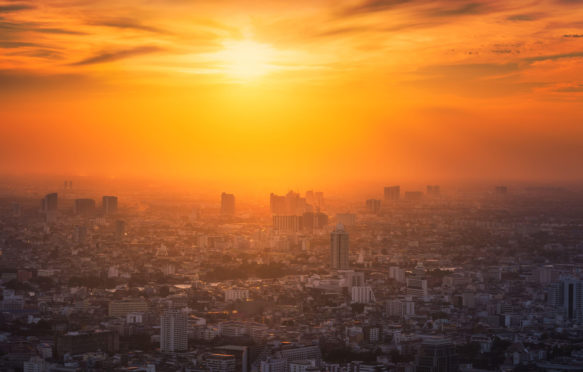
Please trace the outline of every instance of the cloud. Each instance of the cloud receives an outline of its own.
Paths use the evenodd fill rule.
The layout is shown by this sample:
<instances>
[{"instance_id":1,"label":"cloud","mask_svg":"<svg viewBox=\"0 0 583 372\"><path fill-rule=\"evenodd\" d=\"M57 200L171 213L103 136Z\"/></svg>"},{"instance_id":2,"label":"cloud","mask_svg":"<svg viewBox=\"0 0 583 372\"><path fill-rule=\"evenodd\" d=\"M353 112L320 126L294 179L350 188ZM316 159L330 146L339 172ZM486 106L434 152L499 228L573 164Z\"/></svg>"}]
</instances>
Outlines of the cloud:
<instances>
[{"instance_id":1,"label":"cloud","mask_svg":"<svg viewBox=\"0 0 583 372\"><path fill-rule=\"evenodd\" d=\"M526 13L522 14L514 14L506 17L506 20L511 21L517 22L524 21L533 21L537 19L541 18L542 15L538 13Z\"/></svg>"},{"instance_id":2,"label":"cloud","mask_svg":"<svg viewBox=\"0 0 583 372\"><path fill-rule=\"evenodd\" d=\"M483 5L482 3L472 2L453 8L448 8L440 7L429 10L425 14L431 17L444 17L459 16L481 14L487 12L488 8Z\"/></svg>"},{"instance_id":3,"label":"cloud","mask_svg":"<svg viewBox=\"0 0 583 372\"><path fill-rule=\"evenodd\" d=\"M47 34L57 34L80 35L86 35L86 33L67 29L51 27L47 27L43 24L32 22L28 22L18 23L6 21L0 19L0 30L6 30L7 32L18 33L27 32L31 32Z\"/></svg>"},{"instance_id":4,"label":"cloud","mask_svg":"<svg viewBox=\"0 0 583 372\"><path fill-rule=\"evenodd\" d=\"M0 41L0 48L11 49L16 48L31 47L35 47L40 46L39 44L35 43L28 42L12 41Z\"/></svg>"},{"instance_id":5,"label":"cloud","mask_svg":"<svg viewBox=\"0 0 583 372\"><path fill-rule=\"evenodd\" d=\"M583 34L567 34L563 35L563 37L568 38L583 38Z\"/></svg>"},{"instance_id":6,"label":"cloud","mask_svg":"<svg viewBox=\"0 0 583 372\"><path fill-rule=\"evenodd\" d=\"M35 7L31 5L25 4L10 4L8 5L0 5L0 13L8 13L21 11L35 9Z\"/></svg>"},{"instance_id":7,"label":"cloud","mask_svg":"<svg viewBox=\"0 0 583 372\"><path fill-rule=\"evenodd\" d=\"M155 33L166 33L166 31L162 29L156 27L145 25L138 21L133 19L127 18L118 18L114 19L105 19L92 21L87 24L98 26L102 26L115 28L122 29L130 29Z\"/></svg>"},{"instance_id":8,"label":"cloud","mask_svg":"<svg viewBox=\"0 0 583 372\"><path fill-rule=\"evenodd\" d=\"M83 66L116 61L141 55L155 53L163 50L162 48L155 46L142 46L134 48L123 50L104 52L71 64L73 66Z\"/></svg>"},{"instance_id":9,"label":"cloud","mask_svg":"<svg viewBox=\"0 0 583 372\"><path fill-rule=\"evenodd\" d=\"M530 63L542 61L552 60L556 60L570 58L578 58L583 57L583 52L574 52L570 53L558 54L551 55L547 55L539 56L524 58L523 60L526 62Z\"/></svg>"},{"instance_id":10,"label":"cloud","mask_svg":"<svg viewBox=\"0 0 583 372\"><path fill-rule=\"evenodd\" d=\"M583 83L577 83L579 84L574 84L557 88L553 91L563 93L578 93L583 92Z\"/></svg>"},{"instance_id":11,"label":"cloud","mask_svg":"<svg viewBox=\"0 0 583 372\"><path fill-rule=\"evenodd\" d=\"M359 4L345 9L341 13L344 15L358 14L367 13L371 13L389 10L398 6L412 2L412 0L367 0Z\"/></svg>"}]
</instances>

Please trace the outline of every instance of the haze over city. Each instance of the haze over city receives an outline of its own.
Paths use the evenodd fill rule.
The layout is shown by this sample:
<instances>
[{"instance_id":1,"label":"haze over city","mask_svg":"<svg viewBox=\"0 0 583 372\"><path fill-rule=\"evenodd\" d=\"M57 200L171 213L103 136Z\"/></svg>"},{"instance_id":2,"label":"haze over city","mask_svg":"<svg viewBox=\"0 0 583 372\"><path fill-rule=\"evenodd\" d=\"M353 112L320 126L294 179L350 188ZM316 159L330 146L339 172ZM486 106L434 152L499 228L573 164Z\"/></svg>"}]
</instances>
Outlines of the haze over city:
<instances>
[{"instance_id":1,"label":"haze over city","mask_svg":"<svg viewBox=\"0 0 583 372\"><path fill-rule=\"evenodd\" d=\"M437 1L300 1L204 2L130 1L11 1L0 4L0 120L0 172L5 175L40 174L203 181L221 188L234 184L252 191L258 185L277 188L318 186L341 189L343 183L374 183L377 187L395 178L423 184L433 179L443 182L486 181L494 182L531 181L540 183L581 182L583 149L581 61L583 50L580 21L583 11L578 1Z\"/></svg>"}]
</instances>

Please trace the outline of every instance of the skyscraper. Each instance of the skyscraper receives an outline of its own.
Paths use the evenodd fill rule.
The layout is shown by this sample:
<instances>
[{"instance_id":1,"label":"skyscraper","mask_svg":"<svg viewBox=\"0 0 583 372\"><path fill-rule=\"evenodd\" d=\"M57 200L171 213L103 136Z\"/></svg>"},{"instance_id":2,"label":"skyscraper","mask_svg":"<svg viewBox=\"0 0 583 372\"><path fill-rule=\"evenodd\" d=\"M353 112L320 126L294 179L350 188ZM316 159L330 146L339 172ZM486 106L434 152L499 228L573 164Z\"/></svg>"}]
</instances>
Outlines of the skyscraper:
<instances>
[{"instance_id":1,"label":"skyscraper","mask_svg":"<svg viewBox=\"0 0 583 372\"><path fill-rule=\"evenodd\" d=\"M58 206L58 194L56 193L51 193L49 194L48 194L42 199L41 204L41 208L43 212L53 212L57 210Z\"/></svg>"},{"instance_id":2,"label":"skyscraper","mask_svg":"<svg viewBox=\"0 0 583 372\"><path fill-rule=\"evenodd\" d=\"M344 270L349 268L349 235L344 229L344 225L338 224L335 231L331 232L331 268L333 269Z\"/></svg>"},{"instance_id":3,"label":"skyscraper","mask_svg":"<svg viewBox=\"0 0 583 372\"><path fill-rule=\"evenodd\" d=\"M385 200L389 200L394 201L399 200L400 196L400 186L388 186L384 188L384 196Z\"/></svg>"},{"instance_id":4,"label":"skyscraper","mask_svg":"<svg viewBox=\"0 0 583 372\"><path fill-rule=\"evenodd\" d=\"M177 310L169 310L164 312L160 320L160 348L162 352L173 352L186 351L188 347L187 328L187 315L184 313Z\"/></svg>"},{"instance_id":5,"label":"skyscraper","mask_svg":"<svg viewBox=\"0 0 583 372\"><path fill-rule=\"evenodd\" d=\"M85 198L86 199L75 199L75 200L74 208L75 214L86 215L93 213L95 210L95 202L93 199L89 199Z\"/></svg>"},{"instance_id":6,"label":"skyscraper","mask_svg":"<svg viewBox=\"0 0 583 372\"><path fill-rule=\"evenodd\" d=\"M583 281L575 278L567 277L562 277L558 282L552 283L549 289L548 300L550 305L558 308L566 319L579 324L583 324Z\"/></svg>"},{"instance_id":7,"label":"skyscraper","mask_svg":"<svg viewBox=\"0 0 583 372\"><path fill-rule=\"evenodd\" d=\"M448 339L439 337L431 337L425 339L422 343L418 358L416 372L453 372L458 371L458 363L454 345Z\"/></svg>"},{"instance_id":8,"label":"skyscraper","mask_svg":"<svg viewBox=\"0 0 583 372\"><path fill-rule=\"evenodd\" d=\"M118 198L115 196L103 196L102 199L102 207L105 215L109 215L113 214L117 212L118 204Z\"/></svg>"},{"instance_id":9,"label":"skyscraper","mask_svg":"<svg viewBox=\"0 0 583 372\"><path fill-rule=\"evenodd\" d=\"M224 192L221 195L221 214L226 215L233 215L235 212L235 197L233 194L229 194Z\"/></svg>"},{"instance_id":10,"label":"skyscraper","mask_svg":"<svg viewBox=\"0 0 583 372\"><path fill-rule=\"evenodd\" d=\"M377 213L380 211L381 207L381 200L375 199L370 199L366 200L366 206L367 210L371 213Z\"/></svg>"},{"instance_id":11,"label":"skyscraper","mask_svg":"<svg viewBox=\"0 0 583 372\"><path fill-rule=\"evenodd\" d=\"M434 196L439 196L440 194L440 186L438 185L427 185L426 189L427 191L427 195Z\"/></svg>"}]
</instances>

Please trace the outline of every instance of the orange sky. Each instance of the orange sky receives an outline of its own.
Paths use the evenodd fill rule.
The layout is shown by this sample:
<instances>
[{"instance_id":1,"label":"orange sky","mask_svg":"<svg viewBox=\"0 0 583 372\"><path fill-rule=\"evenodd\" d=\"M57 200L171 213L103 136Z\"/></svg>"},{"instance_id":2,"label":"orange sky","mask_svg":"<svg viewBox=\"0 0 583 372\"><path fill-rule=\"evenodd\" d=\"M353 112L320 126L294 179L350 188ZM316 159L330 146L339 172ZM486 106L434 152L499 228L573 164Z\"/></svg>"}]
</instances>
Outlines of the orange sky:
<instances>
[{"instance_id":1,"label":"orange sky","mask_svg":"<svg viewBox=\"0 0 583 372\"><path fill-rule=\"evenodd\" d=\"M4 174L47 173L107 176L142 176L202 180L224 187L271 187L282 191L289 187L325 187L330 185L415 180L424 183L477 179L494 181L525 180L548 182L583 181L583 0L534 1L438 1L415 0L303 1L72 0L0 1L0 172Z\"/></svg>"}]
</instances>

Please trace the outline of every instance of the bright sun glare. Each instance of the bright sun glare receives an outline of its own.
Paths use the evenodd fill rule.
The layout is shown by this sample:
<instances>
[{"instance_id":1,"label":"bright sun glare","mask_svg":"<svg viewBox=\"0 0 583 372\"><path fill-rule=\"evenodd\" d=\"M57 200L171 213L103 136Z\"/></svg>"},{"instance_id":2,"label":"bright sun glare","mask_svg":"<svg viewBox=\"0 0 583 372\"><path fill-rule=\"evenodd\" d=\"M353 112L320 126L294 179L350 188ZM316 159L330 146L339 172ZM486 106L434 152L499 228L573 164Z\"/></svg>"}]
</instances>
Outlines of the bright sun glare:
<instances>
[{"instance_id":1,"label":"bright sun glare","mask_svg":"<svg viewBox=\"0 0 583 372\"><path fill-rule=\"evenodd\" d=\"M226 41L223 43L224 49L216 54L219 60L220 66L224 73L236 79L244 81L263 76L275 68L272 64L274 56L274 52L273 48L266 44L259 43L249 40L243 40L241 41Z\"/></svg>"}]
</instances>

